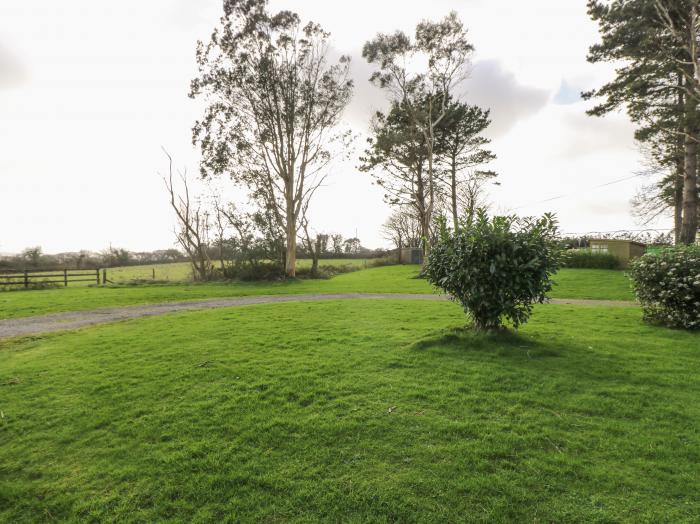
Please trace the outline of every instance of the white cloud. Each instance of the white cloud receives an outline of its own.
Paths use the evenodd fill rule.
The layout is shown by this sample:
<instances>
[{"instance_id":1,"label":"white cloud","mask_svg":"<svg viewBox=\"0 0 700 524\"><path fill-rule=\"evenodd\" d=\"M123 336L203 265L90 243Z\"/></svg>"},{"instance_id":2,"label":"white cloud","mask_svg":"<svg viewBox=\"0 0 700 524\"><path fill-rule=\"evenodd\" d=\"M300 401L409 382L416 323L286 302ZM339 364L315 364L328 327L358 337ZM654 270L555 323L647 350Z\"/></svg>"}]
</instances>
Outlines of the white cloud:
<instances>
[{"instance_id":1,"label":"white cloud","mask_svg":"<svg viewBox=\"0 0 700 524\"><path fill-rule=\"evenodd\" d=\"M549 92L545 89L522 85L511 71L506 71L501 63L495 60L487 60L475 63L470 76L465 84L465 97L468 102L484 108L490 108L492 122L487 133L492 137L501 136L508 132L516 122L535 114L545 106L549 97Z\"/></svg>"},{"instance_id":2,"label":"white cloud","mask_svg":"<svg viewBox=\"0 0 700 524\"><path fill-rule=\"evenodd\" d=\"M18 87L26 81L27 73L13 54L0 43L0 89L2 89Z\"/></svg>"}]
</instances>

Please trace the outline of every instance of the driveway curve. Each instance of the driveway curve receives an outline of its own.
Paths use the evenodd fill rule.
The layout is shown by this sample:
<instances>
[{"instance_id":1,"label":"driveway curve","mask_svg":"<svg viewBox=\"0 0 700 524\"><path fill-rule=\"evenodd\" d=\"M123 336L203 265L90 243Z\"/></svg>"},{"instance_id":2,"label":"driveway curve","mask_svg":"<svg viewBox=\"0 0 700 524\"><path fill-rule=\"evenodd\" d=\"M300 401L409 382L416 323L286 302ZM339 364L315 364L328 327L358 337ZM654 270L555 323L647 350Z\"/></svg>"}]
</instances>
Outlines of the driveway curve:
<instances>
[{"instance_id":1,"label":"driveway curve","mask_svg":"<svg viewBox=\"0 0 700 524\"><path fill-rule=\"evenodd\" d=\"M329 300L370 299L448 301L448 297L444 295L426 294L370 293L342 293L333 294L268 295L211 299L181 302L171 302L110 308L103 308L91 310L59 313L13 319L0 320L0 339L38 335L51 332L62 331L144 317L156 316L174 312L191 311L261 304L295 302L309 302ZM592 306L623 307L634 307L635 302L625 301L592 300L580 299L550 299L547 303Z\"/></svg>"}]
</instances>

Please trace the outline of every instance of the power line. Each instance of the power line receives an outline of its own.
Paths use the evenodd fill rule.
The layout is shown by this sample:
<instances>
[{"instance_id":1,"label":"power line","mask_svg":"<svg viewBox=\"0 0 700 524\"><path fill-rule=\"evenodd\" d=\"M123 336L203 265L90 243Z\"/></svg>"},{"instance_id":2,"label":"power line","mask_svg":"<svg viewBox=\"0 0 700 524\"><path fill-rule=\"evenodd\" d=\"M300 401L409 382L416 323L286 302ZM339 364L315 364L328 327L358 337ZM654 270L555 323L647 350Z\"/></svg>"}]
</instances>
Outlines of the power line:
<instances>
[{"instance_id":1,"label":"power line","mask_svg":"<svg viewBox=\"0 0 700 524\"><path fill-rule=\"evenodd\" d=\"M513 208L515 210L532 205L540 204L573 196L580 195L582 191L585 192L615 184L629 180L635 178L642 176L646 176L646 173L640 173L633 175L615 180L601 184L584 189L575 193L561 195L549 198L539 201L526 204Z\"/></svg>"},{"instance_id":2,"label":"power line","mask_svg":"<svg viewBox=\"0 0 700 524\"><path fill-rule=\"evenodd\" d=\"M564 232L560 234L565 235L570 235L587 236L590 234L612 234L616 233L639 232L669 232L673 230L673 228L648 228L646 229L622 229L607 231L594 230L583 232Z\"/></svg>"}]
</instances>

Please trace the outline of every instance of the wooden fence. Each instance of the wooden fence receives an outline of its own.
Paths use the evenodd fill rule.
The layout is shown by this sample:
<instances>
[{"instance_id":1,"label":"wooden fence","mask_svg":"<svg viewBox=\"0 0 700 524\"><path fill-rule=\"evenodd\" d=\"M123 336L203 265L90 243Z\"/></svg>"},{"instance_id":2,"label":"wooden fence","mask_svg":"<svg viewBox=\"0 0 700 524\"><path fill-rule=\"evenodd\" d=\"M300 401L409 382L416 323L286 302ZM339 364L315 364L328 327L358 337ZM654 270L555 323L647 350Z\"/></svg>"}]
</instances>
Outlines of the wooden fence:
<instances>
[{"instance_id":1,"label":"wooden fence","mask_svg":"<svg viewBox=\"0 0 700 524\"><path fill-rule=\"evenodd\" d=\"M8 271L0 272L0 288L15 286L22 286L26 288L48 284L52 285L57 284L67 287L69 283L86 282L91 282L98 285L106 282L106 270L103 270L99 269L84 269L34 270Z\"/></svg>"}]
</instances>

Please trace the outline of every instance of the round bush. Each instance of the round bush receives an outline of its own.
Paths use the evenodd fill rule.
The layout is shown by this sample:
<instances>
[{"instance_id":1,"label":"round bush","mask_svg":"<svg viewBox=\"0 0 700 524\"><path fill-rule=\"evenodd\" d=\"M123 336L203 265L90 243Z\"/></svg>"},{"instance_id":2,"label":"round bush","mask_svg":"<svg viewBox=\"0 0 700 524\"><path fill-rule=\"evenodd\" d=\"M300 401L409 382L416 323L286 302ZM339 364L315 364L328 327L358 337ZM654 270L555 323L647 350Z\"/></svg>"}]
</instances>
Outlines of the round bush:
<instances>
[{"instance_id":1,"label":"round bush","mask_svg":"<svg viewBox=\"0 0 700 524\"><path fill-rule=\"evenodd\" d=\"M642 306L645 320L663 325L688 329L700 329L700 246L679 246L652 253L648 253L632 262L630 273L636 296Z\"/></svg>"},{"instance_id":2,"label":"round bush","mask_svg":"<svg viewBox=\"0 0 700 524\"><path fill-rule=\"evenodd\" d=\"M559 268L560 250L555 240L557 230L555 218L548 213L541 218L495 217L490 219L481 211L473 221L465 221L456 232L448 229L442 221L439 238L430 254L425 271L429 282L441 289L462 305L465 311L473 320L475 329L490 330L500 328L506 318L516 327L527 321L533 309L533 304L543 302L553 283L550 278Z\"/></svg>"}]
</instances>

